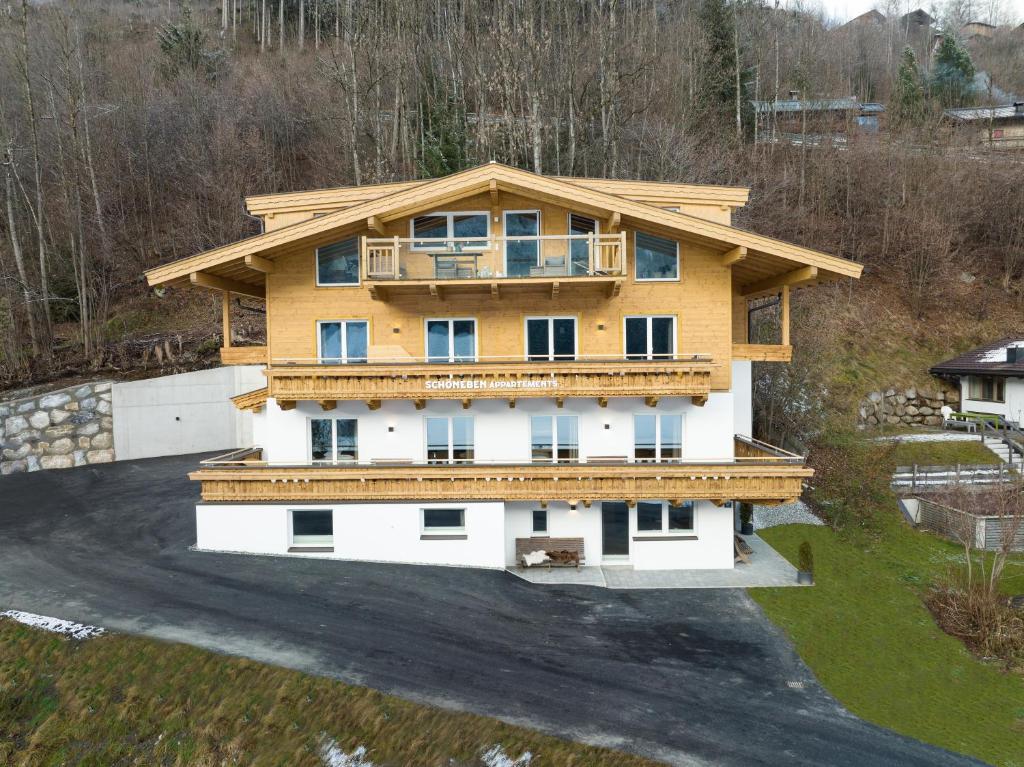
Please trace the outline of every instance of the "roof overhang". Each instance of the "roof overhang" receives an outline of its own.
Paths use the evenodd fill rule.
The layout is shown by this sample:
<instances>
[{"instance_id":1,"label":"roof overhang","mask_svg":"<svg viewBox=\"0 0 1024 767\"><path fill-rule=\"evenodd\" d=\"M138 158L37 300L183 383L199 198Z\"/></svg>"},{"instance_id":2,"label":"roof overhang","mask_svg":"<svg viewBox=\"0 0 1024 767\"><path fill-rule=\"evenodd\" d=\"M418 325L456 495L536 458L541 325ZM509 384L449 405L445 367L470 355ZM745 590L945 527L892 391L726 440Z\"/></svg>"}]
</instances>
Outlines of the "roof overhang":
<instances>
[{"instance_id":1,"label":"roof overhang","mask_svg":"<svg viewBox=\"0 0 1024 767\"><path fill-rule=\"evenodd\" d=\"M265 233L145 271L149 285L183 286L188 284L262 298L266 274L274 272L274 257L300 249L317 247L387 222L489 191L514 193L564 206L607 220L700 245L722 253L723 263L731 266L740 292L750 297L776 292L783 286L801 287L846 277L859 278L863 267L858 263L705 219L673 211L598 189L599 180L587 180L591 185L535 174L494 162L435 180L393 185L394 191L379 197L355 202L342 209Z\"/></svg>"}]
</instances>

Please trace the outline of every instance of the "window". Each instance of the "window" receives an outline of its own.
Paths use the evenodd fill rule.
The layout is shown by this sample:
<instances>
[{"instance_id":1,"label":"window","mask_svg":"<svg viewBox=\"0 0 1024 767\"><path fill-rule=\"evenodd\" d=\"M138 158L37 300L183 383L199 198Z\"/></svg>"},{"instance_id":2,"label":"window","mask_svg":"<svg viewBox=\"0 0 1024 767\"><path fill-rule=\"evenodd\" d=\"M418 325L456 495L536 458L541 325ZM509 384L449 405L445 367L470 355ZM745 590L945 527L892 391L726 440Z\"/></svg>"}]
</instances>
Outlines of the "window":
<instances>
[{"instance_id":1,"label":"window","mask_svg":"<svg viewBox=\"0 0 1024 767\"><path fill-rule=\"evenodd\" d=\"M547 510L541 509L532 511L532 533L548 533L547 514Z\"/></svg>"},{"instance_id":2,"label":"window","mask_svg":"<svg viewBox=\"0 0 1024 767\"><path fill-rule=\"evenodd\" d=\"M423 508L423 529L427 532L446 532L463 531L465 527L465 510L450 508Z\"/></svg>"},{"instance_id":3,"label":"window","mask_svg":"<svg viewBox=\"0 0 1024 767\"><path fill-rule=\"evenodd\" d=\"M627 359L635 360L650 359L670 359L674 357L675 349L675 318L666 316L637 316L625 318L625 350Z\"/></svg>"},{"instance_id":4,"label":"window","mask_svg":"<svg viewBox=\"0 0 1024 767\"><path fill-rule=\"evenodd\" d=\"M310 419L310 432L311 460L327 462L356 461L358 457L357 419Z\"/></svg>"},{"instance_id":5,"label":"window","mask_svg":"<svg viewBox=\"0 0 1024 767\"><path fill-rule=\"evenodd\" d=\"M295 547L333 547L333 510L317 509L315 510L291 510L291 537L290 546Z\"/></svg>"},{"instance_id":6,"label":"window","mask_svg":"<svg viewBox=\"0 0 1024 767\"><path fill-rule=\"evenodd\" d=\"M476 360L476 321L471 319L442 319L426 321L427 362L443 363L458 362L472 362Z\"/></svg>"},{"instance_id":7,"label":"window","mask_svg":"<svg viewBox=\"0 0 1024 767\"><path fill-rule=\"evenodd\" d=\"M992 129L992 139L1002 139L1004 136L1004 129Z\"/></svg>"},{"instance_id":8,"label":"window","mask_svg":"<svg viewBox=\"0 0 1024 767\"><path fill-rule=\"evenodd\" d=\"M344 321L322 321L318 323L318 359L321 364L346 364L367 362L368 346L368 322L364 320L348 320Z\"/></svg>"},{"instance_id":9,"label":"window","mask_svg":"<svg viewBox=\"0 0 1024 767\"><path fill-rule=\"evenodd\" d=\"M1002 377L983 376L969 378L969 398L973 400L996 402L1001 403L1005 401L1005 381Z\"/></svg>"},{"instance_id":10,"label":"window","mask_svg":"<svg viewBox=\"0 0 1024 767\"><path fill-rule=\"evenodd\" d=\"M677 532L692 532L694 528L694 501L686 501L677 506L669 503L647 501L637 503L637 530L641 532L661 532L666 530Z\"/></svg>"},{"instance_id":11,"label":"window","mask_svg":"<svg viewBox=\"0 0 1024 767\"><path fill-rule=\"evenodd\" d=\"M674 241L637 231L635 235L635 280L677 280L679 276L678 244Z\"/></svg>"},{"instance_id":12,"label":"window","mask_svg":"<svg viewBox=\"0 0 1024 767\"><path fill-rule=\"evenodd\" d=\"M353 237L336 243L318 248L316 252L317 262L317 286L334 286L359 285L359 253L358 238Z\"/></svg>"},{"instance_id":13,"label":"window","mask_svg":"<svg viewBox=\"0 0 1024 767\"><path fill-rule=\"evenodd\" d=\"M531 443L532 461L537 462L568 462L579 461L578 428L578 416L531 416Z\"/></svg>"},{"instance_id":14,"label":"window","mask_svg":"<svg viewBox=\"0 0 1024 767\"><path fill-rule=\"evenodd\" d=\"M461 417L426 417L427 455L428 463L472 462L474 458L474 423L472 417L459 416Z\"/></svg>"},{"instance_id":15,"label":"window","mask_svg":"<svg viewBox=\"0 0 1024 767\"><path fill-rule=\"evenodd\" d=\"M529 277L533 269L540 267L540 242L537 238L540 233L540 213L536 211L506 211L504 215L504 232L506 239L505 249L506 271L509 277ZM559 272L558 264L553 261L552 268ZM561 259L562 274L564 274L564 255Z\"/></svg>"},{"instance_id":16,"label":"window","mask_svg":"<svg viewBox=\"0 0 1024 767\"><path fill-rule=\"evenodd\" d=\"M489 236L489 214L485 212L442 212L414 217L410 223L411 236L418 239L412 245L413 250L428 250L449 244L440 240L450 241L455 238L472 238L476 241L460 243L461 249L486 249Z\"/></svg>"},{"instance_id":17,"label":"window","mask_svg":"<svg viewBox=\"0 0 1024 767\"><path fill-rule=\"evenodd\" d=\"M527 356L530 361L547 360L573 360L576 354L576 318L526 318Z\"/></svg>"},{"instance_id":18,"label":"window","mask_svg":"<svg viewBox=\"0 0 1024 767\"><path fill-rule=\"evenodd\" d=\"M682 456L682 416L669 414L660 415L643 414L634 416L634 459L639 462L654 462L680 460Z\"/></svg>"},{"instance_id":19,"label":"window","mask_svg":"<svg viewBox=\"0 0 1024 767\"><path fill-rule=\"evenodd\" d=\"M585 275L591 272L590 249L588 241L582 240L570 240L570 275ZM597 219L570 213L568 224L569 234L577 236L582 235L597 234L599 230Z\"/></svg>"}]
</instances>

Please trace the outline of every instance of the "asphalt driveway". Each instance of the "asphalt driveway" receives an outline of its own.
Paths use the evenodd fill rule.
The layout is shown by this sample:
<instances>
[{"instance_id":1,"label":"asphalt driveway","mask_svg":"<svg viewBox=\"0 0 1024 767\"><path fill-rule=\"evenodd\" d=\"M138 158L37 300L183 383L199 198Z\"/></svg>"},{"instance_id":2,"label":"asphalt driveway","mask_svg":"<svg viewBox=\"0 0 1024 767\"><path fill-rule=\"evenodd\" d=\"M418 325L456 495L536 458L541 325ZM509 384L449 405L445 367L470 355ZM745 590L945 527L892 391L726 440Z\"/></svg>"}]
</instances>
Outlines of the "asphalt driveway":
<instances>
[{"instance_id":1,"label":"asphalt driveway","mask_svg":"<svg viewBox=\"0 0 1024 767\"><path fill-rule=\"evenodd\" d=\"M193 507L199 491L184 475L199 461L195 456L129 462L0 478L0 609L13 608L94 623L118 630L181 641L367 685L411 699L486 714L570 738L622 748L678 764L956 765L977 763L907 739L854 718L823 691L787 641L741 590L621 591L582 587L538 587L501 572L200 553L187 550L194 541Z\"/></svg>"}]
</instances>

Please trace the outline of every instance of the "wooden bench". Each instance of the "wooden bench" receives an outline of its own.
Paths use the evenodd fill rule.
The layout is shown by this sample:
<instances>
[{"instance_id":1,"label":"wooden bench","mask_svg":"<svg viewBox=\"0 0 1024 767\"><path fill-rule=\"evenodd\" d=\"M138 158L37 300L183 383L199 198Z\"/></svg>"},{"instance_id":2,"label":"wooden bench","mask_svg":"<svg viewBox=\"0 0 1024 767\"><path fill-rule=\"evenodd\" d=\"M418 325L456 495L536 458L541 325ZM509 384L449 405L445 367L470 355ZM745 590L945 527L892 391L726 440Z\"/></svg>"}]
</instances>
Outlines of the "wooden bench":
<instances>
[{"instance_id":1,"label":"wooden bench","mask_svg":"<svg viewBox=\"0 0 1024 767\"><path fill-rule=\"evenodd\" d=\"M539 537L516 538L515 557L517 566L526 567L523 561L523 555L539 550L545 551L551 559L541 564L549 568L553 566L574 566L578 568L585 560L584 555L584 538L557 538L537 536Z\"/></svg>"}]
</instances>

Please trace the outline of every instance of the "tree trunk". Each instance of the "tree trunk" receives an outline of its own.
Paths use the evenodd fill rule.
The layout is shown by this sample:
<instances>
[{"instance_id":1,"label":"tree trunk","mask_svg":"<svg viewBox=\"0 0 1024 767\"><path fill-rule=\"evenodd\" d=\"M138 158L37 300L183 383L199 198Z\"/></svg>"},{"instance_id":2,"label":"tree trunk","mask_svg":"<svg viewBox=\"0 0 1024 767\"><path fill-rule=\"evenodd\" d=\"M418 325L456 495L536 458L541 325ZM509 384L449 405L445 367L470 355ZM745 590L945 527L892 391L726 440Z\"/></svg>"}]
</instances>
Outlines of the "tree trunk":
<instances>
[{"instance_id":1,"label":"tree trunk","mask_svg":"<svg viewBox=\"0 0 1024 767\"><path fill-rule=\"evenodd\" d=\"M298 11L298 46L299 50L304 50L305 32L305 4L304 0L299 0Z\"/></svg>"},{"instance_id":2,"label":"tree trunk","mask_svg":"<svg viewBox=\"0 0 1024 767\"><path fill-rule=\"evenodd\" d=\"M34 311L31 298L31 292L26 271L23 254L17 232L14 204L13 165L13 145L9 142L6 149L4 164L5 170L6 207L8 222L8 231L12 250L25 304L33 356L38 357L41 351L39 338Z\"/></svg>"}]
</instances>

